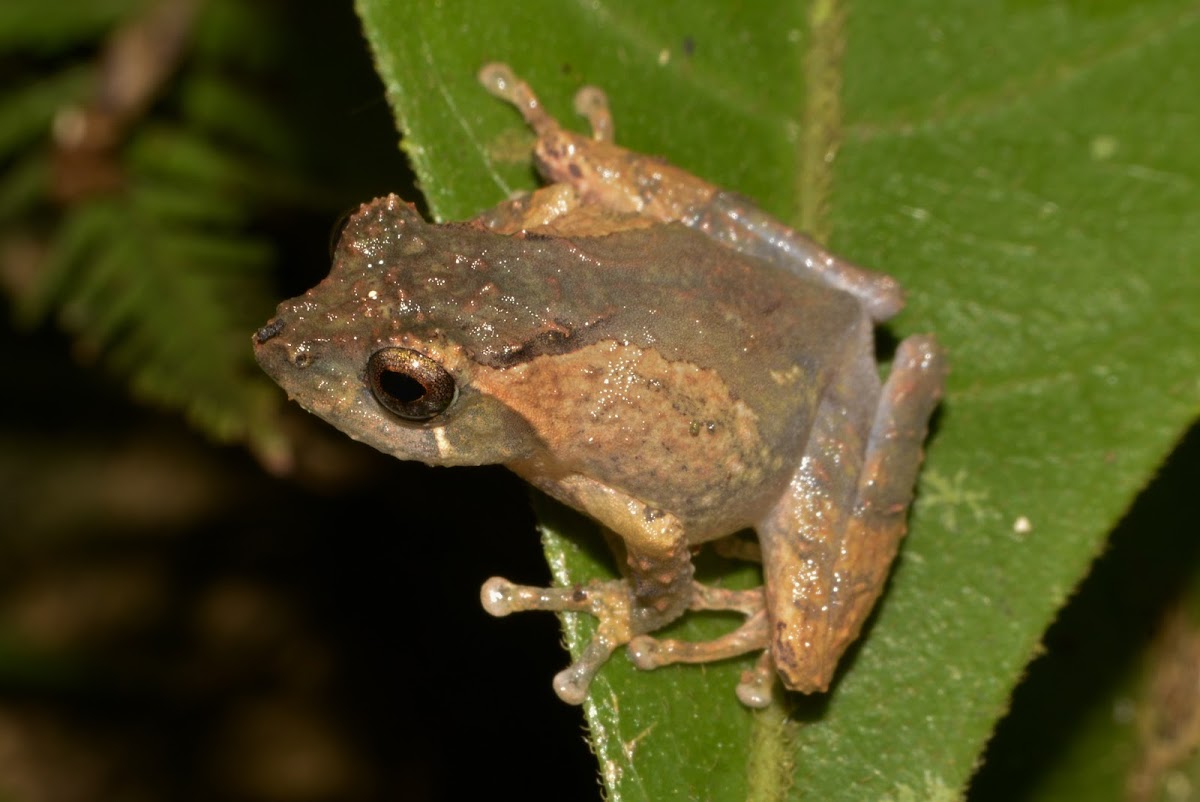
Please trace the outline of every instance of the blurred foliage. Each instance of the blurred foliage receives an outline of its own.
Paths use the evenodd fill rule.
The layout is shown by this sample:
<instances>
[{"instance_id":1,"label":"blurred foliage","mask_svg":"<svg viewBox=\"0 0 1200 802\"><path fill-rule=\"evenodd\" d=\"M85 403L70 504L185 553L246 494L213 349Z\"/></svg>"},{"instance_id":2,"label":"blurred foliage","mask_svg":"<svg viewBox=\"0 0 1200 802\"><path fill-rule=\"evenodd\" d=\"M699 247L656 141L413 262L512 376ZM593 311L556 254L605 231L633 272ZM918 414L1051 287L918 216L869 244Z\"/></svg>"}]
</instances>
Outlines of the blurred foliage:
<instances>
[{"instance_id":1,"label":"blurred foliage","mask_svg":"<svg viewBox=\"0 0 1200 802\"><path fill-rule=\"evenodd\" d=\"M296 170L296 141L269 102L264 79L280 63L279 13L268 5L217 0L193 6L192 2L65 2L48 14L44 3L13 0L0 13L4 49L0 96L0 222L3 226L3 276L18 325L33 328L52 315L72 337L82 359L98 359L127 383L135 397L181 410L192 424L220 440L248 442L268 464L283 465L287 446L278 428L279 394L255 367L246 338L273 305L269 274L275 254L261 227L266 215L297 207L313 196ZM163 8L185 17L178 47L125 56L119 36ZM71 141L90 112L116 118L114 140L92 147ZM128 72L146 73L163 69L162 84L128 110L121 107ZM174 33L152 31L147 38L157 45ZM135 60L132 69L113 62Z\"/></svg>"}]
</instances>

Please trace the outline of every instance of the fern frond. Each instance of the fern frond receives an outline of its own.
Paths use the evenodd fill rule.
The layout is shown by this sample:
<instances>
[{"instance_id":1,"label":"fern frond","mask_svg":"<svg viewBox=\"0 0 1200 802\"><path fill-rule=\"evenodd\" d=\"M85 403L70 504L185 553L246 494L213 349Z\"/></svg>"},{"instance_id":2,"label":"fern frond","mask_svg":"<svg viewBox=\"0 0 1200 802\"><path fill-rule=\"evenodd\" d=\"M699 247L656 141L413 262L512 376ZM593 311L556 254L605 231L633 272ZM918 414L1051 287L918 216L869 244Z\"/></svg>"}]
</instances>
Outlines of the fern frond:
<instances>
[{"instance_id":1,"label":"fern frond","mask_svg":"<svg viewBox=\"0 0 1200 802\"><path fill-rule=\"evenodd\" d=\"M43 0L5 0L0 5L0 51L18 51L42 53L56 51L79 43L93 40L107 32L116 24L138 10L144 3L140 0L55 0L52 6Z\"/></svg>"},{"instance_id":2,"label":"fern frond","mask_svg":"<svg viewBox=\"0 0 1200 802\"><path fill-rule=\"evenodd\" d=\"M252 92L223 76L211 74L199 74L192 77L181 87L180 100L184 114L200 128L216 139L246 152L267 157L274 161L293 158L296 150L296 136Z\"/></svg>"},{"instance_id":3,"label":"fern frond","mask_svg":"<svg viewBox=\"0 0 1200 802\"><path fill-rule=\"evenodd\" d=\"M31 83L26 86L14 88L8 87L0 92L0 159L6 158L19 149L46 138L50 130L52 121L59 109L85 96L94 73L90 67L76 67Z\"/></svg>"},{"instance_id":4,"label":"fern frond","mask_svg":"<svg viewBox=\"0 0 1200 802\"><path fill-rule=\"evenodd\" d=\"M133 189L121 197L94 201L76 210L64 224L52 263L56 269L43 275L53 284L42 284L40 296L55 299L61 324L75 335L86 352L99 354L112 370L128 377L133 392L143 399L181 408L191 420L222 440L253 440L257 432L272 433L270 398L278 398L275 389L260 375L250 353L249 334L260 321L261 309L243 299L265 297L262 279L272 257L268 245L251 237L220 229L199 230L157 203L162 196ZM197 197L197 204L224 202L223 196L211 194Z\"/></svg>"},{"instance_id":5,"label":"fern frond","mask_svg":"<svg viewBox=\"0 0 1200 802\"><path fill-rule=\"evenodd\" d=\"M50 247L49 255L34 286L24 295L14 299L14 311L18 323L28 327L40 323L65 294L65 290L85 260L86 255L95 250L115 223L107 206L98 203L79 207L67 215L60 224Z\"/></svg>"},{"instance_id":6,"label":"fern frond","mask_svg":"<svg viewBox=\"0 0 1200 802\"><path fill-rule=\"evenodd\" d=\"M126 380L134 396L181 410L192 423L218 439L246 441L269 465L286 461L286 448L276 420L282 397L254 363L249 335L267 318L274 304L265 279L274 257L271 245L252 228L264 208L311 194L284 166L295 145L264 101L243 86L244 74L231 75L229 42L212 39L214 30L269 39L270 32L252 27L265 19L251 4L213 0L207 4L186 67L149 117L133 120L122 147L94 158L110 160L119 182L59 206L51 197L55 172L47 148L37 142L48 137L49 124L60 107L86 99L90 67L67 67L0 99L0 157L10 167L0 179L0 209L9 224L19 214L27 215L25 237L56 220L39 274L28 284L10 286L16 320L29 327L53 315L76 339L77 352L98 360ZM54 38L29 18L21 17L29 48ZM33 6L26 0L0 9L0 28Z\"/></svg>"},{"instance_id":7,"label":"fern frond","mask_svg":"<svg viewBox=\"0 0 1200 802\"><path fill-rule=\"evenodd\" d=\"M0 176L0 220L11 219L27 213L44 201L50 190L50 172L45 153L35 151L18 158L15 162L8 165Z\"/></svg>"}]
</instances>

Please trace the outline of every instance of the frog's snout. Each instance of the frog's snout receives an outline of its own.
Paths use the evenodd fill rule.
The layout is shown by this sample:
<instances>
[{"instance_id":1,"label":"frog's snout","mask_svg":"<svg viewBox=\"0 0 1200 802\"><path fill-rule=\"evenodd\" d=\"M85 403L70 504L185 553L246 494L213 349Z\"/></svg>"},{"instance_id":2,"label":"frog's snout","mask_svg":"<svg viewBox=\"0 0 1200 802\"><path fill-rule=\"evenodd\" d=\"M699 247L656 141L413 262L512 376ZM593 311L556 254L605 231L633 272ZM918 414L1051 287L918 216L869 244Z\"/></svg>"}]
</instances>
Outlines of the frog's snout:
<instances>
[{"instance_id":1,"label":"frog's snout","mask_svg":"<svg viewBox=\"0 0 1200 802\"><path fill-rule=\"evenodd\" d=\"M253 338L256 345L262 345L280 334L285 328L285 321L281 318L274 318L258 330L255 333Z\"/></svg>"}]
</instances>

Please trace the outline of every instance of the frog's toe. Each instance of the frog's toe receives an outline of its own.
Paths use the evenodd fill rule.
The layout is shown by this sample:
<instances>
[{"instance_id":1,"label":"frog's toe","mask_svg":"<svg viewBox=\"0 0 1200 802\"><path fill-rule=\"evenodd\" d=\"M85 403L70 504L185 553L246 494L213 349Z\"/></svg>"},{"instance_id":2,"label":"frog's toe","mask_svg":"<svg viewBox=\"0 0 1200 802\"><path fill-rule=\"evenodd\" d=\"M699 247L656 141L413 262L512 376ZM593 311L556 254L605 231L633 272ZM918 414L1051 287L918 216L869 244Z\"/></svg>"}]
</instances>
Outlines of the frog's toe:
<instances>
[{"instance_id":1,"label":"frog's toe","mask_svg":"<svg viewBox=\"0 0 1200 802\"><path fill-rule=\"evenodd\" d=\"M762 652L754 667L742 673L736 692L738 699L748 707L761 709L771 705L775 680L775 668L768 648L768 622L765 610L753 615L739 628L723 637L705 642L690 642L641 636L636 637L628 644L628 652L632 663L640 669L649 670L674 663L702 663L734 657L757 650Z\"/></svg>"},{"instance_id":2,"label":"frog's toe","mask_svg":"<svg viewBox=\"0 0 1200 802\"><path fill-rule=\"evenodd\" d=\"M516 586L504 578L498 577L492 577L485 582L481 589L481 598L482 606L488 614L497 617L504 617L514 612L513 599Z\"/></svg>"},{"instance_id":3,"label":"frog's toe","mask_svg":"<svg viewBox=\"0 0 1200 802\"><path fill-rule=\"evenodd\" d=\"M747 650L741 649L730 650L713 647L718 641L693 642L670 639L660 639L645 635L634 637L628 645L628 654L631 662L639 669L650 670L677 663L702 663L742 654Z\"/></svg>"},{"instance_id":4,"label":"frog's toe","mask_svg":"<svg viewBox=\"0 0 1200 802\"><path fill-rule=\"evenodd\" d=\"M665 641L646 635L641 635L632 639L628 645L627 650L631 662L638 668L644 670L651 670L678 661L671 659L671 645L682 642L674 641Z\"/></svg>"},{"instance_id":5,"label":"frog's toe","mask_svg":"<svg viewBox=\"0 0 1200 802\"><path fill-rule=\"evenodd\" d=\"M505 63L493 62L484 65L477 74L478 80L490 94L509 103L518 109L526 121L539 135L557 129L557 122L547 114L530 86L523 80Z\"/></svg>"},{"instance_id":6,"label":"frog's toe","mask_svg":"<svg viewBox=\"0 0 1200 802\"><path fill-rule=\"evenodd\" d=\"M713 547L714 552L723 558L762 564L762 556L761 545L756 541L734 535L714 542Z\"/></svg>"},{"instance_id":7,"label":"frog's toe","mask_svg":"<svg viewBox=\"0 0 1200 802\"><path fill-rule=\"evenodd\" d=\"M591 682L600 669L607 661L620 643L613 642L599 633L587 645L579 659L554 677L553 686L555 693L566 703L575 705L582 704L587 694Z\"/></svg>"},{"instance_id":8,"label":"frog's toe","mask_svg":"<svg viewBox=\"0 0 1200 802\"><path fill-rule=\"evenodd\" d=\"M596 605L591 588L584 586L549 588L517 585L501 577L492 577L485 582L481 589L481 602L486 612L497 617L504 617L515 612L538 610L559 612L566 611L593 612Z\"/></svg>"},{"instance_id":9,"label":"frog's toe","mask_svg":"<svg viewBox=\"0 0 1200 802\"><path fill-rule=\"evenodd\" d=\"M768 622L765 610L759 610L733 631L710 641L696 642L667 639L658 639L644 635L633 638L630 642L628 649L631 661L639 668L648 670L676 663L706 663L738 656L753 651L765 649L768 644Z\"/></svg>"},{"instance_id":10,"label":"frog's toe","mask_svg":"<svg viewBox=\"0 0 1200 802\"><path fill-rule=\"evenodd\" d=\"M574 99L574 107L576 112L587 119L592 130L593 139L597 141L610 142L614 141L614 128L611 113L605 93L596 86L585 86L578 91Z\"/></svg>"},{"instance_id":11,"label":"frog's toe","mask_svg":"<svg viewBox=\"0 0 1200 802\"><path fill-rule=\"evenodd\" d=\"M775 681L775 669L769 651L764 650L754 668L743 672L736 690L737 698L745 705L751 708L760 709L768 707L772 700Z\"/></svg>"},{"instance_id":12,"label":"frog's toe","mask_svg":"<svg viewBox=\"0 0 1200 802\"><path fill-rule=\"evenodd\" d=\"M626 581L595 582L580 586L545 588L517 585L497 576L486 581L481 590L481 601L486 612L500 618L515 612L534 610L561 612L584 612L595 616L600 621L596 633L577 660L554 678L554 691L564 702L579 705L585 698L592 679L617 648L629 642L633 631L631 610L635 607Z\"/></svg>"}]
</instances>

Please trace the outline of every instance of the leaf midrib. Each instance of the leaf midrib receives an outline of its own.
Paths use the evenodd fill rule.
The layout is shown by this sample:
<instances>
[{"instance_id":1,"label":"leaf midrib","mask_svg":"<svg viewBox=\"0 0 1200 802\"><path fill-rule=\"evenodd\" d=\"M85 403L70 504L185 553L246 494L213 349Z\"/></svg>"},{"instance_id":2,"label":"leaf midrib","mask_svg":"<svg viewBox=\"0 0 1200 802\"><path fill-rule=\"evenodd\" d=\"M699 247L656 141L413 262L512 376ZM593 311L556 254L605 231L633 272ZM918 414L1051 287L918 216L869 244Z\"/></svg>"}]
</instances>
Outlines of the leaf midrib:
<instances>
[{"instance_id":1,"label":"leaf midrib","mask_svg":"<svg viewBox=\"0 0 1200 802\"><path fill-rule=\"evenodd\" d=\"M794 180L795 208L799 209L796 224L820 242L828 242L831 233L828 212L833 176L833 166L842 135L842 109L841 98L846 11L840 0L812 0L807 9L807 38L801 66L804 91L804 104L798 115L804 123L797 145L796 168ZM755 719L748 744L747 764L747 799L753 802L777 802L784 799L791 785L795 765L793 753L797 724L789 718L787 700L777 698L769 708L754 713Z\"/></svg>"}]
</instances>

